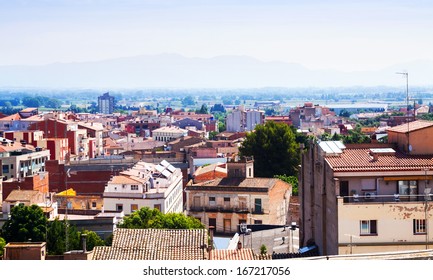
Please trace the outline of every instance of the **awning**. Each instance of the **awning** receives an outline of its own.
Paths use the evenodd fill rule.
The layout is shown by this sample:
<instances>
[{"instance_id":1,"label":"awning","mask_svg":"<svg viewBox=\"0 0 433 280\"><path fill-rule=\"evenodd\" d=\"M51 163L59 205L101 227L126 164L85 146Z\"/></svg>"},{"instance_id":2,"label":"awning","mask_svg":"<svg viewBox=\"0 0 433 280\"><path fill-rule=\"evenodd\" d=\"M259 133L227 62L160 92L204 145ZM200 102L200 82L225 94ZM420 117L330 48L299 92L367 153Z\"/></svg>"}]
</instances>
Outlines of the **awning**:
<instances>
[{"instance_id":1,"label":"awning","mask_svg":"<svg viewBox=\"0 0 433 280\"><path fill-rule=\"evenodd\" d=\"M408 181L425 180L432 180L433 178L433 176L429 175L427 176L423 175L419 175L417 176L402 176L388 177L384 177L384 181Z\"/></svg>"}]
</instances>

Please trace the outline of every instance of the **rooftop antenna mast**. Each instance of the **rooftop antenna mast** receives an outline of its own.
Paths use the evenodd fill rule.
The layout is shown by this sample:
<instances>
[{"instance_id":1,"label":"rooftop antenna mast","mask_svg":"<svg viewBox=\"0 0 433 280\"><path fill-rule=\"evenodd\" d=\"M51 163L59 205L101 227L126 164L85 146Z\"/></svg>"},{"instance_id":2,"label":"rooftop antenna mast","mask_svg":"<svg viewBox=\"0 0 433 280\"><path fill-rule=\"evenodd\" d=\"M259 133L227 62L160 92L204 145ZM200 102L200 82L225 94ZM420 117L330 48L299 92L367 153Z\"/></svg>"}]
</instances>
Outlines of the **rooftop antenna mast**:
<instances>
[{"instance_id":1,"label":"rooftop antenna mast","mask_svg":"<svg viewBox=\"0 0 433 280\"><path fill-rule=\"evenodd\" d=\"M396 72L396 74L399 74L405 76L406 80L406 104L407 102L406 113L407 131L407 151L410 153L412 149L412 146L410 145L409 138L410 123L409 118L409 99L408 80L408 73L407 71L405 72Z\"/></svg>"}]
</instances>

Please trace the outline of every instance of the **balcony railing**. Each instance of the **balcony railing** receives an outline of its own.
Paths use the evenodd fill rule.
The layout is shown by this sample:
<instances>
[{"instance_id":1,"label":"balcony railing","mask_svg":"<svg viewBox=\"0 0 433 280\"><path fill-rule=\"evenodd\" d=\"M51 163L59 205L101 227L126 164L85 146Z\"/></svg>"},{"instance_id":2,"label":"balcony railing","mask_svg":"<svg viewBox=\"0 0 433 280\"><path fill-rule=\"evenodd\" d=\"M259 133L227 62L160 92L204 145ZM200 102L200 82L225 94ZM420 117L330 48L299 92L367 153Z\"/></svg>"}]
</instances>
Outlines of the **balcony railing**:
<instances>
[{"instance_id":1,"label":"balcony railing","mask_svg":"<svg viewBox=\"0 0 433 280\"><path fill-rule=\"evenodd\" d=\"M247 213L260 214L264 214L264 210L262 209L259 210L254 208L239 207L235 207L220 205L217 205L213 206L190 206L190 211L195 212L214 212L235 213Z\"/></svg>"},{"instance_id":2,"label":"balcony railing","mask_svg":"<svg viewBox=\"0 0 433 280\"><path fill-rule=\"evenodd\" d=\"M379 195L372 193L369 193L362 195L342 196L338 196L339 198L343 198L344 203L382 203L389 202L387 203L412 202L420 202L431 201L433 197L433 194L404 195L397 194L389 195Z\"/></svg>"}]
</instances>

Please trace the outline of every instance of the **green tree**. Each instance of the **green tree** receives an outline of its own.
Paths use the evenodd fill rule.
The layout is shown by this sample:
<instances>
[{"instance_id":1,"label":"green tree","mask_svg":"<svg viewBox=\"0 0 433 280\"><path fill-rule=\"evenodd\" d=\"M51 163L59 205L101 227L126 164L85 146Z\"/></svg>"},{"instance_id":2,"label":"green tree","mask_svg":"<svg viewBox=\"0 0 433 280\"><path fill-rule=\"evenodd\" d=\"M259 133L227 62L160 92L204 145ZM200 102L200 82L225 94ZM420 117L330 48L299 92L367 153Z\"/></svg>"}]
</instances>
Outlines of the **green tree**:
<instances>
[{"instance_id":1,"label":"green tree","mask_svg":"<svg viewBox=\"0 0 433 280\"><path fill-rule=\"evenodd\" d=\"M210 112L212 113L216 112L220 112L224 113L226 112L225 107L221 104L214 104L211 108Z\"/></svg>"},{"instance_id":2,"label":"green tree","mask_svg":"<svg viewBox=\"0 0 433 280\"><path fill-rule=\"evenodd\" d=\"M370 143L371 141L370 137L366 135L362 134L361 130L361 126L358 124L357 123L356 127L348 132L348 135L343 136L343 142L346 144L350 144L355 143L353 144L362 143Z\"/></svg>"},{"instance_id":3,"label":"green tree","mask_svg":"<svg viewBox=\"0 0 433 280\"><path fill-rule=\"evenodd\" d=\"M5 248L6 244L5 238L4 240L1 236L0 238L0 256L2 256L4 251L4 246Z\"/></svg>"},{"instance_id":4,"label":"green tree","mask_svg":"<svg viewBox=\"0 0 433 280\"><path fill-rule=\"evenodd\" d=\"M226 105L230 105L234 104L233 96L223 96L222 99L223 104Z\"/></svg>"},{"instance_id":5,"label":"green tree","mask_svg":"<svg viewBox=\"0 0 433 280\"><path fill-rule=\"evenodd\" d=\"M173 213L165 214L161 213L158 209L151 209L147 207L144 207L137 211L136 211L127 217L123 219L123 223L118 226L121 228L143 229L145 228L168 229L197 229L204 228L204 225L197 219L193 217L186 216L180 213Z\"/></svg>"},{"instance_id":6,"label":"green tree","mask_svg":"<svg viewBox=\"0 0 433 280\"><path fill-rule=\"evenodd\" d=\"M266 108L265 111L265 115L267 116L271 116L276 114L276 112L274 108Z\"/></svg>"},{"instance_id":7,"label":"green tree","mask_svg":"<svg viewBox=\"0 0 433 280\"><path fill-rule=\"evenodd\" d=\"M41 106L42 105L39 99L34 97L24 97L22 101L23 105L27 107L35 107L37 108Z\"/></svg>"},{"instance_id":8,"label":"green tree","mask_svg":"<svg viewBox=\"0 0 433 280\"><path fill-rule=\"evenodd\" d=\"M195 105L195 103L194 98L190 95L186 96L186 97L182 99L182 105L185 107Z\"/></svg>"},{"instance_id":9,"label":"green tree","mask_svg":"<svg viewBox=\"0 0 433 280\"><path fill-rule=\"evenodd\" d=\"M207 114L209 113L208 108L206 104L202 104L201 108L200 109L195 111L197 114Z\"/></svg>"},{"instance_id":10,"label":"green tree","mask_svg":"<svg viewBox=\"0 0 433 280\"><path fill-rule=\"evenodd\" d=\"M60 255L67 251L80 249L80 235L75 226L71 225L64 220L59 220L57 217L55 220L49 223L47 234L47 248L48 254L53 255ZM66 225L68 228L68 243L66 247Z\"/></svg>"},{"instance_id":11,"label":"green tree","mask_svg":"<svg viewBox=\"0 0 433 280\"><path fill-rule=\"evenodd\" d=\"M212 140L216 140L216 135L219 133L215 131L210 131L209 134L209 139Z\"/></svg>"},{"instance_id":12,"label":"green tree","mask_svg":"<svg viewBox=\"0 0 433 280\"><path fill-rule=\"evenodd\" d=\"M262 244L260 248L260 254L265 255L263 254L267 254L267 249L266 245Z\"/></svg>"},{"instance_id":13,"label":"green tree","mask_svg":"<svg viewBox=\"0 0 433 280\"><path fill-rule=\"evenodd\" d=\"M346 118L350 117L351 113L345 109L344 109L340 112L339 116L342 117L348 117Z\"/></svg>"},{"instance_id":14,"label":"green tree","mask_svg":"<svg viewBox=\"0 0 433 280\"><path fill-rule=\"evenodd\" d=\"M20 204L12 208L11 213L11 218L3 225L2 230L2 235L4 239L8 242L24 242L30 240L34 242L45 241L45 237L47 220L41 208L37 205L27 206Z\"/></svg>"},{"instance_id":15,"label":"green tree","mask_svg":"<svg viewBox=\"0 0 433 280\"><path fill-rule=\"evenodd\" d=\"M44 106L48 108L54 108L56 109L61 107L62 103L60 100L52 98L49 98L45 100Z\"/></svg>"},{"instance_id":16,"label":"green tree","mask_svg":"<svg viewBox=\"0 0 433 280\"><path fill-rule=\"evenodd\" d=\"M288 125L283 123L268 122L263 125L257 125L254 132L247 133L246 137L239 150L241 156L254 156L254 162L255 174L259 177L273 177L274 175L285 174L292 176L297 174L297 168L300 162L299 149L299 145L296 141L295 135L292 130Z\"/></svg>"}]
</instances>

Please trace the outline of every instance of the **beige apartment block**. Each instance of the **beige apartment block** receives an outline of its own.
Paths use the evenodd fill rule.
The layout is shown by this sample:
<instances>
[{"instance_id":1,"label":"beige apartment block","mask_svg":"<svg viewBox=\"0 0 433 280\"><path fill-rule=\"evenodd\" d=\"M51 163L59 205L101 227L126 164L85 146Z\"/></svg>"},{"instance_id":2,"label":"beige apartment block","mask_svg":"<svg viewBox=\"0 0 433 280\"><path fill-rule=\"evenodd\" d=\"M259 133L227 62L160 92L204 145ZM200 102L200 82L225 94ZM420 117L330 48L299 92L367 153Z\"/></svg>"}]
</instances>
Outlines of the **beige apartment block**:
<instances>
[{"instance_id":1,"label":"beige apartment block","mask_svg":"<svg viewBox=\"0 0 433 280\"><path fill-rule=\"evenodd\" d=\"M322 255L352 254L429 249L433 248L433 203L432 199L433 175L433 163L430 137L433 133L433 122L416 121L389 129L389 144L374 143L345 145L338 141L324 141L312 144L302 157L302 165L299 180L301 246L312 240L317 244Z\"/></svg>"}]
</instances>

